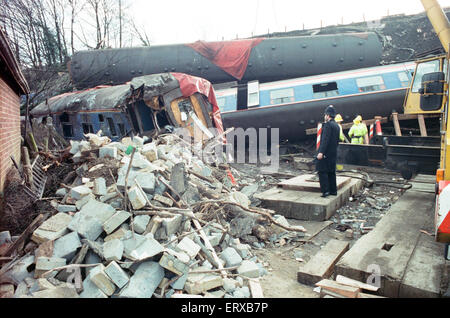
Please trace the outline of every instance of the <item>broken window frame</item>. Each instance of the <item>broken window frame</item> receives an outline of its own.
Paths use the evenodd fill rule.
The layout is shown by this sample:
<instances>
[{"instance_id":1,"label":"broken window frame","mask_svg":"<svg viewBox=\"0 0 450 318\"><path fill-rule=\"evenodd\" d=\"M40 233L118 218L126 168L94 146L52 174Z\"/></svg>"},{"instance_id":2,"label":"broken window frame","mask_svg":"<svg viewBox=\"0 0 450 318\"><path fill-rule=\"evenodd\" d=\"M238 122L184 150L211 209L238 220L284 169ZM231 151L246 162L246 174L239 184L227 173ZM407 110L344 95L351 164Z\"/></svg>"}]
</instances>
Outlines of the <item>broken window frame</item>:
<instances>
[{"instance_id":1,"label":"broken window frame","mask_svg":"<svg viewBox=\"0 0 450 318\"><path fill-rule=\"evenodd\" d=\"M81 125L83 133L86 134L90 133L94 133L94 131L93 126L91 122L90 117L88 114L80 114L81 118Z\"/></svg>"},{"instance_id":2,"label":"broken window frame","mask_svg":"<svg viewBox=\"0 0 450 318\"><path fill-rule=\"evenodd\" d=\"M273 105L282 104L286 103L293 102L295 101L294 92L294 88L284 88L282 89L272 90L269 92L270 98L270 104ZM281 94L275 97L273 96L277 94Z\"/></svg>"},{"instance_id":3,"label":"broken window frame","mask_svg":"<svg viewBox=\"0 0 450 318\"><path fill-rule=\"evenodd\" d=\"M112 137L118 137L117 131L114 123L114 119L111 117L106 117L106 121L107 121L110 132Z\"/></svg>"},{"instance_id":4,"label":"broken window frame","mask_svg":"<svg viewBox=\"0 0 450 318\"><path fill-rule=\"evenodd\" d=\"M313 94L313 98L323 98L334 97L339 95L339 91L338 86L336 81L332 81L334 82L329 82L313 84L312 86Z\"/></svg>"},{"instance_id":5,"label":"broken window frame","mask_svg":"<svg viewBox=\"0 0 450 318\"><path fill-rule=\"evenodd\" d=\"M61 129L64 137L67 138L73 138L74 136L73 126L71 122L70 114L66 112L63 112L58 118L61 124Z\"/></svg>"}]
</instances>

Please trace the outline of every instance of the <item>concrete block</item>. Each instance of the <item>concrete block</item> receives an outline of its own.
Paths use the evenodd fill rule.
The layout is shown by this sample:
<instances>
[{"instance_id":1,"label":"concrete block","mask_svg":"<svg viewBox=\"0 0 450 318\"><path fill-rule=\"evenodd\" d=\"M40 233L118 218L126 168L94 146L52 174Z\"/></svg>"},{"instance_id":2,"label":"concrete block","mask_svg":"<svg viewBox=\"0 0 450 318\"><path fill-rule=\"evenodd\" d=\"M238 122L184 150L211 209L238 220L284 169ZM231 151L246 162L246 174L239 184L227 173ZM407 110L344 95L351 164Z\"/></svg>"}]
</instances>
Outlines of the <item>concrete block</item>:
<instances>
[{"instance_id":1,"label":"concrete block","mask_svg":"<svg viewBox=\"0 0 450 318\"><path fill-rule=\"evenodd\" d=\"M104 243L103 246L103 251L106 261L120 261L122 257L124 248L123 243L123 242L118 239L114 239Z\"/></svg>"},{"instance_id":2,"label":"concrete block","mask_svg":"<svg viewBox=\"0 0 450 318\"><path fill-rule=\"evenodd\" d=\"M119 226L127 220L131 215L132 214L126 211L117 211L109 218L103 223L103 228L107 234L109 234L116 230Z\"/></svg>"},{"instance_id":3,"label":"concrete block","mask_svg":"<svg viewBox=\"0 0 450 318\"><path fill-rule=\"evenodd\" d=\"M55 240L64 235L69 231L67 229L73 217L65 213L58 213L47 220L37 229L33 232L31 239L35 242L39 244L43 243L50 240Z\"/></svg>"},{"instance_id":4,"label":"concrete block","mask_svg":"<svg viewBox=\"0 0 450 318\"><path fill-rule=\"evenodd\" d=\"M181 195L186 191L187 183L186 177L185 174L185 165L182 161L182 163L178 163L173 166L171 172L170 184L175 191Z\"/></svg>"},{"instance_id":5,"label":"concrete block","mask_svg":"<svg viewBox=\"0 0 450 318\"><path fill-rule=\"evenodd\" d=\"M238 285L238 283L236 280L229 278L224 278L223 281L223 287L226 292L232 294L236 289Z\"/></svg>"},{"instance_id":6,"label":"concrete block","mask_svg":"<svg viewBox=\"0 0 450 318\"><path fill-rule=\"evenodd\" d=\"M79 298L79 296L75 288L71 287L67 285L62 285L64 286L59 286L52 289L49 289L36 292L32 293L33 298Z\"/></svg>"},{"instance_id":7,"label":"concrete block","mask_svg":"<svg viewBox=\"0 0 450 318\"><path fill-rule=\"evenodd\" d=\"M74 200L78 200L87 195L91 193L92 193L91 189L88 187L84 185L79 185L81 186L77 186L71 189L70 194L70 195Z\"/></svg>"},{"instance_id":8,"label":"concrete block","mask_svg":"<svg viewBox=\"0 0 450 318\"><path fill-rule=\"evenodd\" d=\"M100 264L91 271L89 275L91 280L102 292L108 296L111 296L114 292L116 290L116 286L114 284L106 274L104 271L105 268L103 264Z\"/></svg>"},{"instance_id":9,"label":"concrete block","mask_svg":"<svg viewBox=\"0 0 450 318\"><path fill-rule=\"evenodd\" d=\"M131 298L150 298L164 277L164 269L158 263L154 262L144 262L139 265L136 270L134 274L131 278L127 286L123 288L118 297Z\"/></svg>"},{"instance_id":10,"label":"concrete block","mask_svg":"<svg viewBox=\"0 0 450 318\"><path fill-rule=\"evenodd\" d=\"M144 145L141 152L150 162L152 162L159 159L158 158L157 149L155 143L149 143Z\"/></svg>"},{"instance_id":11,"label":"concrete block","mask_svg":"<svg viewBox=\"0 0 450 318\"><path fill-rule=\"evenodd\" d=\"M53 257L64 258L69 261L75 254L78 248L82 246L77 232L72 232L65 235L58 239L54 242L53 253Z\"/></svg>"},{"instance_id":12,"label":"concrete block","mask_svg":"<svg viewBox=\"0 0 450 318\"><path fill-rule=\"evenodd\" d=\"M105 194L105 195L100 196L99 200L104 203L105 202L115 198L119 195L118 194L114 189L113 192Z\"/></svg>"},{"instance_id":13,"label":"concrete block","mask_svg":"<svg viewBox=\"0 0 450 318\"><path fill-rule=\"evenodd\" d=\"M14 298L19 298L28 294L28 288L27 284L23 281L22 280L17 286L14 296Z\"/></svg>"},{"instance_id":14,"label":"concrete block","mask_svg":"<svg viewBox=\"0 0 450 318\"><path fill-rule=\"evenodd\" d=\"M207 236L212 246L213 247L218 246L222 237L222 234L218 233L213 233L212 235L208 236Z\"/></svg>"},{"instance_id":15,"label":"concrete block","mask_svg":"<svg viewBox=\"0 0 450 318\"><path fill-rule=\"evenodd\" d=\"M188 274L186 274L188 273L184 274L179 278L170 284L171 287L176 290L183 290L187 280Z\"/></svg>"},{"instance_id":16,"label":"concrete block","mask_svg":"<svg viewBox=\"0 0 450 318\"><path fill-rule=\"evenodd\" d=\"M131 183L131 185L135 184L137 181L144 191L144 192L152 194L154 192L156 183L156 179L154 174L150 172L141 172L143 173L138 173L135 178L134 182Z\"/></svg>"},{"instance_id":17,"label":"concrete block","mask_svg":"<svg viewBox=\"0 0 450 318\"><path fill-rule=\"evenodd\" d=\"M133 186L133 187L129 189L128 194L128 198L132 205L133 209L138 210L142 208L146 205L146 200L143 193L140 190L137 186Z\"/></svg>"},{"instance_id":18,"label":"concrete block","mask_svg":"<svg viewBox=\"0 0 450 318\"><path fill-rule=\"evenodd\" d=\"M105 267L104 271L117 287L121 288L125 286L128 282L130 278L128 274L114 261L112 261L109 265Z\"/></svg>"},{"instance_id":19,"label":"concrete block","mask_svg":"<svg viewBox=\"0 0 450 318\"><path fill-rule=\"evenodd\" d=\"M8 231L2 231L4 232L0 232L0 245L7 243L11 243L12 242L10 232Z\"/></svg>"},{"instance_id":20,"label":"concrete block","mask_svg":"<svg viewBox=\"0 0 450 318\"><path fill-rule=\"evenodd\" d=\"M162 222L162 225L165 230L165 232L168 237L176 233L179 229L183 218L182 215L177 215L170 218L164 218Z\"/></svg>"},{"instance_id":21,"label":"concrete block","mask_svg":"<svg viewBox=\"0 0 450 318\"><path fill-rule=\"evenodd\" d=\"M170 199L166 197L159 194L155 194L153 198L154 200L159 202L167 206L171 207L173 205L173 201Z\"/></svg>"},{"instance_id":22,"label":"concrete block","mask_svg":"<svg viewBox=\"0 0 450 318\"><path fill-rule=\"evenodd\" d=\"M91 250L88 250L84 262L86 264L95 264L102 263L102 259L95 253ZM87 277L88 275L89 277L90 272L94 267L88 267L84 269Z\"/></svg>"},{"instance_id":23,"label":"concrete block","mask_svg":"<svg viewBox=\"0 0 450 318\"><path fill-rule=\"evenodd\" d=\"M221 276L212 274L189 274L187 281L185 285L185 290L190 294L200 294L212 289L217 288L223 286L223 280Z\"/></svg>"},{"instance_id":24,"label":"concrete block","mask_svg":"<svg viewBox=\"0 0 450 318\"><path fill-rule=\"evenodd\" d=\"M177 246L179 249L187 253L191 259L194 259L200 250L202 248L188 237L184 237L179 243Z\"/></svg>"},{"instance_id":25,"label":"concrete block","mask_svg":"<svg viewBox=\"0 0 450 318\"><path fill-rule=\"evenodd\" d=\"M146 215L137 215L139 216L135 216L132 225L133 223L134 231L137 233L141 234L145 231L148 224L150 220L150 216Z\"/></svg>"},{"instance_id":26,"label":"concrete block","mask_svg":"<svg viewBox=\"0 0 450 318\"><path fill-rule=\"evenodd\" d=\"M101 178L97 178L94 180L94 184L93 193L96 195L101 195L103 196L107 194L106 181L104 178L100 177Z\"/></svg>"},{"instance_id":27,"label":"concrete block","mask_svg":"<svg viewBox=\"0 0 450 318\"><path fill-rule=\"evenodd\" d=\"M103 231L103 229L101 221L94 217L89 215L83 214L80 212L74 215L74 217L71 223L69 224L69 228L73 231L75 231L84 238L94 241L100 236Z\"/></svg>"},{"instance_id":28,"label":"concrete block","mask_svg":"<svg viewBox=\"0 0 450 318\"><path fill-rule=\"evenodd\" d=\"M52 269L66 265L66 259L62 258L54 257L50 258L46 257L40 257L36 259L35 274L35 278L39 278L42 274ZM56 272L49 274L50 275L45 277L51 277L53 276L57 273Z\"/></svg>"},{"instance_id":29,"label":"concrete block","mask_svg":"<svg viewBox=\"0 0 450 318\"><path fill-rule=\"evenodd\" d=\"M250 245L246 244L242 244L241 243L234 245L234 247L239 255L241 256L241 258L245 259L249 257L250 257L250 253L251 249Z\"/></svg>"},{"instance_id":30,"label":"concrete block","mask_svg":"<svg viewBox=\"0 0 450 318\"><path fill-rule=\"evenodd\" d=\"M289 223L284 216L280 215L274 219L278 222L278 223L287 227L291 227ZM279 234L286 232L286 230L274 224L271 224L270 229L271 227L272 233Z\"/></svg>"},{"instance_id":31,"label":"concrete block","mask_svg":"<svg viewBox=\"0 0 450 318\"><path fill-rule=\"evenodd\" d=\"M122 239L121 239L124 245L124 256L127 258L132 259L131 253L142 243L147 239L143 236L138 234L136 234L133 236L131 231L127 231L127 232Z\"/></svg>"},{"instance_id":32,"label":"concrete block","mask_svg":"<svg viewBox=\"0 0 450 318\"><path fill-rule=\"evenodd\" d=\"M98 200L90 200L84 205L80 211L81 214L83 214L91 216L97 218L102 224L111 217L113 216L116 211L115 210L111 205L97 201Z\"/></svg>"},{"instance_id":33,"label":"concrete block","mask_svg":"<svg viewBox=\"0 0 450 318\"><path fill-rule=\"evenodd\" d=\"M112 147L104 146L99 149L99 158L104 158L108 157L110 158L117 159L118 153L117 149L116 147Z\"/></svg>"},{"instance_id":34,"label":"concrete block","mask_svg":"<svg viewBox=\"0 0 450 318\"><path fill-rule=\"evenodd\" d=\"M74 205L65 205L59 204L57 207L57 211L60 212L76 212L77 210L76 206Z\"/></svg>"},{"instance_id":35,"label":"concrete block","mask_svg":"<svg viewBox=\"0 0 450 318\"><path fill-rule=\"evenodd\" d=\"M224 260L227 267L231 267L240 265L242 262L243 261L241 257L234 248L230 247L227 247L222 253L220 256L220 258Z\"/></svg>"},{"instance_id":36,"label":"concrete block","mask_svg":"<svg viewBox=\"0 0 450 318\"><path fill-rule=\"evenodd\" d=\"M136 246L129 254L129 258L136 260L141 260L154 256L163 252L164 248L158 241L153 238L149 237L144 237L141 243Z\"/></svg>"},{"instance_id":37,"label":"concrete block","mask_svg":"<svg viewBox=\"0 0 450 318\"><path fill-rule=\"evenodd\" d=\"M160 265L170 271L178 275L182 275L189 272L189 266L185 263L184 263L174 256L167 253L164 253L159 262Z\"/></svg>"},{"instance_id":38,"label":"concrete block","mask_svg":"<svg viewBox=\"0 0 450 318\"><path fill-rule=\"evenodd\" d=\"M90 274L84 279L83 284L83 290L80 294L80 298L108 298L108 296L92 282Z\"/></svg>"},{"instance_id":39,"label":"concrete block","mask_svg":"<svg viewBox=\"0 0 450 318\"><path fill-rule=\"evenodd\" d=\"M256 264L255 262L248 260L243 260L240 266L238 267L237 272L239 274L246 277L251 278L258 278L259 276L259 268Z\"/></svg>"},{"instance_id":40,"label":"concrete block","mask_svg":"<svg viewBox=\"0 0 450 318\"><path fill-rule=\"evenodd\" d=\"M88 202L93 199L95 200L95 196L91 193L83 197L75 202L75 206L76 206L78 210L81 210L84 205Z\"/></svg>"},{"instance_id":41,"label":"concrete block","mask_svg":"<svg viewBox=\"0 0 450 318\"><path fill-rule=\"evenodd\" d=\"M107 242L114 239L122 239L125 235L128 230L124 228L121 227L113 233L109 235L104 238L104 241Z\"/></svg>"},{"instance_id":42,"label":"concrete block","mask_svg":"<svg viewBox=\"0 0 450 318\"><path fill-rule=\"evenodd\" d=\"M65 188L61 188L59 189L55 192L55 195L58 197L64 197L67 193L67 189Z\"/></svg>"},{"instance_id":43,"label":"concrete block","mask_svg":"<svg viewBox=\"0 0 450 318\"><path fill-rule=\"evenodd\" d=\"M246 286L238 288L233 292L233 296L236 298L249 298L251 294L249 288Z\"/></svg>"},{"instance_id":44,"label":"concrete block","mask_svg":"<svg viewBox=\"0 0 450 318\"><path fill-rule=\"evenodd\" d=\"M27 256L23 257L12 267L12 269L3 274L4 279L16 283L14 284L18 284L28 278L32 279L34 272L28 272L28 268L35 262L35 258L32 254Z\"/></svg>"}]
</instances>

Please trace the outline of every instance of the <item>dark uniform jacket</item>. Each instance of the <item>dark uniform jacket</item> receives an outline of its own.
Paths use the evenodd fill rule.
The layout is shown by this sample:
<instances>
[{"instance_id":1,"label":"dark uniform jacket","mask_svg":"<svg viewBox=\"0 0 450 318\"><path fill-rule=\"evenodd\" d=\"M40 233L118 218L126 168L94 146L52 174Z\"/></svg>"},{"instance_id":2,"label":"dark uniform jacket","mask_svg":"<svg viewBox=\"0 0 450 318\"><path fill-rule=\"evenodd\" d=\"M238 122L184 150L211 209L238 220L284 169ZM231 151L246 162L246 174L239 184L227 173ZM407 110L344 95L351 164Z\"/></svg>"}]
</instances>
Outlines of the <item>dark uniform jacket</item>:
<instances>
[{"instance_id":1,"label":"dark uniform jacket","mask_svg":"<svg viewBox=\"0 0 450 318\"><path fill-rule=\"evenodd\" d=\"M339 141L340 131L339 125L332 119L322 125L322 130L320 144L318 151L318 153L323 153L324 157L322 160L316 160L316 170L325 172L326 171L335 171L336 167L337 149Z\"/></svg>"}]
</instances>

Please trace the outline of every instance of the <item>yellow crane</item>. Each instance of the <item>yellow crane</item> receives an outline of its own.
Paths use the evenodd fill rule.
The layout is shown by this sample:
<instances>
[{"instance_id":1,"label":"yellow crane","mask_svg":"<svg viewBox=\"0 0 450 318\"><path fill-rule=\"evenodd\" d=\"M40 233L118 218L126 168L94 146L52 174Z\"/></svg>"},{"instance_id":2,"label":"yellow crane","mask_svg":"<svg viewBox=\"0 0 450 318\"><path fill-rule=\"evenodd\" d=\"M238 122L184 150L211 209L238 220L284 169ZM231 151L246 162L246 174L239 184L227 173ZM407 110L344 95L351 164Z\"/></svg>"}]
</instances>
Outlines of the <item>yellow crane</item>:
<instances>
[{"instance_id":1,"label":"yellow crane","mask_svg":"<svg viewBox=\"0 0 450 318\"><path fill-rule=\"evenodd\" d=\"M441 114L440 119L441 144L440 161L439 167L436 172L436 201L435 224L435 237L438 242L446 243L446 259L450 259L450 252L449 248L450 238L450 186L446 186L450 184L450 132L449 105L448 101L449 91L449 87L450 29L450 24L447 18L437 0L421 0L430 21L446 53L441 55L423 59L416 61L416 66L413 78L404 102L404 114L424 114L437 113Z\"/></svg>"}]
</instances>

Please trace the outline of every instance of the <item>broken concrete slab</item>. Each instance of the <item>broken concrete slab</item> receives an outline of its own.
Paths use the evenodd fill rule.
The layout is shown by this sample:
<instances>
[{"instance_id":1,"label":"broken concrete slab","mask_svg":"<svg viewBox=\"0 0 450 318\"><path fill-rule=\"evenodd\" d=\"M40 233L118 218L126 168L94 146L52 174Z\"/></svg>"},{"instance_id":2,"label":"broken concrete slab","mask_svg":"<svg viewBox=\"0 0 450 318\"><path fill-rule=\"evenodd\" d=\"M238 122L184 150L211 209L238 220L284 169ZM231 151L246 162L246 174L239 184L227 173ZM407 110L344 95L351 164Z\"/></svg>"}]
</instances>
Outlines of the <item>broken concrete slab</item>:
<instances>
[{"instance_id":1,"label":"broken concrete slab","mask_svg":"<svg viewBox=\"0 0 450 318\"><path fill-rule=\"evenodd\" d=\"M68 261L73 258L78 248L80 248L82 244L81 243L77 232L72 232L65 235L58 239L54 242L53 253L53 257L65 258Z\"/></svg>"},{"instance_id":2,"label":"broken concrete slab","mask_svg":"<svg viewBox=\"0 0 450 318\"><path fill-rule=\"evenodd\" d=\"M177 248L187 253L191 259L194 259L200 250L202 248L188 237L185 237L178 243Z\"/></svg>"},{"instance_id":3,"label":"broken concrete slab","mask_svg":"<svg viewBox=\"0 0 450 318\"><path fill-rule=\"evenodd\" d=\"M156 144L152 142L144 145L141 151L144 156L151 162L158 160L158 156L157 151Z\"/></svg>"},{"instance_id":4,"label":"broken concrete slab","mask_svg":"<svg viewBox=\"0 0 450 318\"><path fill-rule=\"evenodd\" d=\"M82 208L79 213L84 215L88 215L97 218L102 224L105 222L114 215L116 211L115 210L111 205L104 203L98 201L94 199L95 200L89 200Z\"/></svg>"},{"instance_id":5,"label":"broken concrete slab","mask_svg":"<svg viewBox=\"0 0 450 318\"><path fill-rule=\"evenodd\" d=\"M111 261L120 261L122 257L124 249L123 242L118 239L115 239L108 241L103 244L103 253L106 261L110 262Z\"/></svg>"},{"instance_id":6,"label":"broken concrete slab","mask_svg":"<svg viewBox=\"0 0 450 318\"><path fill-rule=\"evenodd\" d=\"M197 295L203 293L209 290L223 286L223 280L221 276L212 274L202 274L190 273L186 282L185 287L187 293Z\"/></svg>"},{"instance_id":7,"label":"broken concrete slab","mask_svg":"<svg viewBox=\"0 0 450 318\"><path fill-rule=\"evenodd\" d=\"M35 242L39 244L43 243L50 240L55 240L64 235L69 231L67 229L69 224L72 220L72 216L65 213L58 213L53 216L47 220L33 232L31 239Z\"/></svg>"},{"instance_id":8,"label":"broken concrete slab","mask_svg":"<svg viewBox=\"0 0 450 318\"><path fill-rule=\"evenodd\" d=\"M105 295L110 296L113 294L116 289L115 285L106 274L104 271L106 267L102 264L101 264L96 267L92 269L89 275L91 280Z\"/></svg>"},{"instance_id":9,"label":"broken concrete slab","mask_svg":"<svg viewBox=\"0 0 450 318\"><path fill-rule=\"evenodd\" d=\"M113 159L117 159L118 154L118 150L116 147L112 147L104 146L99 149L99 158L104 158L108 157Z\"/></svg>"},{"instance_id":10,"label":"broken concrete slab","mask_svg":"<svg viewBox=\"0 0 450 318\"><path fill-rule=\"evenodd\" d=\"M144 207L147 203L144 195L140 189L136 186L132 186L128 191L128 198L130 202L132 205L133 209L138 210Z\"/></svg>"},{"instance_id":11,"label":"broken concrete slab","mask_svg":"<svg viewBox=\"0 0 450 318\"><path fill-rule=\"evenodd\" d=\"M146 215L137 215L139 216L135 216L133 221L132 224L135 232L141 234L146 230L147 226L150 221L150 216Z\"/></svg>"},{"instance_id":12,"label":"broken concrete slab","mask_svg":"<svg viewBox=\"0 0 450 318\"><path fill-rule=\"evenodd\" d=\"M128 282L130 278L128 274L114 261L112 261L109 265L105 267L104 271L117 287L120 288L124 287Z\"/></svg>"},{"instance_id":13,"label":"broken concrete slab","mask_svg":"<svg viewBox=\"0 0 450 318\"><path fill-rule=\"evenodd\" d=\"M91 277L92 276L88 275L87 276L84 280L82 286L83 286L83 290L80 294L80 298L108 298L108 296L92 282Z\"/></svg>"},{"instance_id":14,"label":"broken concrete slab","mask_svg":"<svg viewBox=\"0 0 450 318\"><path fill-rule=\"evenodd\" d=\"M52 289L48 289L32 293L33 298L79 298L79 296L75 288L71 287L67 286L59 286Z\"/></svg>"},{"instance_id":15,"label":"broken concrete slab","mask_svg":"<svg viewBox=\"0 0 450 318\"><path fill-rule=\"evenodd\" d=\"M103 231L103 229L101 221L95 217L94 217L80 212L74 215L73 219L69 225L69 229L76 232L84 238L89 240L94 241L100 236Z\"/></svg>"},{"instance_id":16,"label":"broken concrete slab","mask_svg":"<svg viewBox=\"0 0 450 318\"><path fill-rule=\"evenodd\" d=\"M187 185L185 166L184 162L182 162L176 164L172 167L170 181L170 185L177 193L181 195L185 192Z\"/></svg>"},{"instance_id":17,"label":"broken concrete slab","mask_svg":"<svg viewBox=\"0 0 450 318\"><path fill-rule=\"evenodd\" d=\"M167 206L171 207L173 205L173 201L170 199L166 197L159 194L155 194L153 198L153 200L157 201Z\"/></svg>"},{"instance_id":18,"label":"broken concrete slab","mask_svg":"<svg viewBox=\"0 0 450 318\"><path fill-rule=\"evenodd\" d=\"M80 185L75 187L70 190L70 194L71 198L75 200L79 200L83 197L91 193L92 193L91 189L88 187L84 185Z\"/></svg>"},{"instance_id":19,"label":"broken concrete slab","mask_svg":"<svg viewBox=\"0 0 450 318\"><path fill-rule=\"evenodd\" d=\"M114 231L122 224L131 216L131 213L122 210L116 212L102 224L103 228L107 234L111 234Z\"/></svg>"},{"instance_id":20,"label":"broken concrete slab","mask_svg":"<svg viewBox=\"0 0 450 318\"><path fill-rule=\"evenodd\" d=\"M316 193L308 191L286 190L281 188L275 187L261 193L254 194L254 198L261 200L264 207L273 210L287 218L309 221L323 221L327 220L342 206L346 203L349 197L356 194L363 186L363 181L359 179L353 179L339 191L337 196L329 196L323 199L320 193Z\"/></svg>"},{"instance_id":21,"label":"broken concrete slab","mask_svg":"<svg viewBox=\"0 0 450 318\"><path fill-rule=\"evenodd\" d=\"M54 257L51 258L47 257L40 257L36 259L35 274L35 278L39 278L44 273L55 268L60 267L66 265L66 259L62 258ZM46 278L55 276L57 272L54 272L49 274Z\"/></svg>"},{"instance_id":22,"label":"broken concrete slab","mask_svg":"<svg viewBox=\"0 0 450 318\"><path fill-rule=\"evenodd\" d=\"M150 298L164 277L164 269L158 263L154 262L142 262L137 268L134 274L130 279L128 285L123 288L119 294L119 297L130 298Z\"/></svg>"},{"instance_id":23,"label":"broken concrete slab","mask_svg":"<svg viewBox=\"0 0 450 318\"><path fill-rule=\"evenodd\" d=\"M103 196L107 194L106 181L104 178L100 177L101 178L96 178L94 181L93 193L96 195Z\"/></svg>"},{"instance_id":24,"label":"broken concrete slab","mask_svg":"<svg viewBox=\"0 0 450 318\"><path fill-rule=\"evenodd\" d=\"M334 269L334 265L338 262L342 255L349 250L349 242L332 239L318 252L310 259L310 261L300 268L299 272L297 274L297 281L303 284L312 285L322 280L322 279L329 278L332 274Z\"/></svg>"},{"instance_id":25,"label":"broken concrete slab","mask_svg":"<svg viewBox=\"0 0 450 318\"><path fill-rule=\"evenodd\" d=\"M168 218L164 218L162 222L162 225L165 231L165 233L168 237L174 234L179 230L183 217L182 215L175 215L175 216Z\"/></svg>"},{"instance_id":26,"label":"broken concrete slab","mask_svg":"<svg viewBox=\"0 0 450 318\"><path fill-rule=\"evenodd\" d=\"M163 252L164 248L158 241L151 237L150 237L145 236L142 240L129 254L128 257L129 258L136 260L143 260L143 259L152 257Z\"/></svg>"},{"instance_id":27,"label":"broken concrete slab","mask_svg":"<svg viewBox=\"0 0 450 318\"><path fill-rule=\"evenodd\" d=\"M76 206L78 210L81 210L84 205L88 202L93 199L95 200L95 198L94 194L91 193L83 197L75 202L75 206Z\"/></svg>"},{"instance_id":28,"label":"broken concrete slab","mask_svg":"<svg viewBox=\"0 0 450 318\"><path fill-rule=\"evenodd\" d=\"M133 185L137 182L146 193L152 194L155 190L156 182L156 178L154 174L150 172L141 172L136 175L134 181L130 184Z\"/></svg>"},{"instance_id":29,"label":"broken concrete slab","mask_svg":"<svg viewBox=\"0 0 450 318\"><path fill-rule=\"evenodd\" d=\"M65 205L59 204L56 209L57 209L58 212L76 212L77 210L76 206L74 205Z\"/></svg>"},{"instance_id":30,"label":"broken concrete slab","mask_svg":"<svg viewBox=\"0 0 450 318\"><path fill-rule=\"evenodd\" d=\"M243 261L241 257L233 247L228 247L224 250L223 250L220 256L220 258L224 260L227 267L230 267L239 266L242 262Z\"/></svg>"},{"instance_id":31,"label":"broken concrete slab","mask_svg":"<svg viewBox=\"0 0 450 318\"><path fill-rule=\"evenodd\" d=\"M243 260L240 266L238 267L237 272L240 275L250 278L257 278L260 276L259 273L259 268L256 264L255 262L248 260Z\"/></svg>"},{"instance_id":32,"label":"broken concrete slab","mask_svg":"<svg viewBox=\"0 0 450 318\"><path fill-rule=\"evenodd\" d=\"M180 276L185 274L188 273L189 269L189 265L181 261L176 257L165 252L161 258L159 262L160 265L170 271Z\"/></svg>"},{"instance_id":33,"label":"broken concrete slab","mask_svg":"<svg viewBox=\"0 0 450 318\"><path fill-rule=\"evenodd\" d=\"M111 234L105 237L104 240L106 242L110 240L117 239L122 239L126 234L129 230L128 230L124 228L120 227L120 228Z\"/></svg>"}]
</instances>

